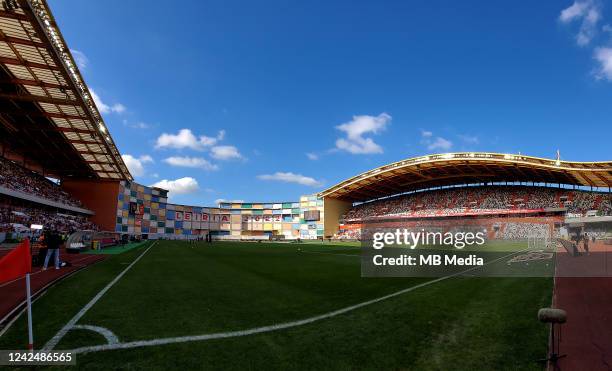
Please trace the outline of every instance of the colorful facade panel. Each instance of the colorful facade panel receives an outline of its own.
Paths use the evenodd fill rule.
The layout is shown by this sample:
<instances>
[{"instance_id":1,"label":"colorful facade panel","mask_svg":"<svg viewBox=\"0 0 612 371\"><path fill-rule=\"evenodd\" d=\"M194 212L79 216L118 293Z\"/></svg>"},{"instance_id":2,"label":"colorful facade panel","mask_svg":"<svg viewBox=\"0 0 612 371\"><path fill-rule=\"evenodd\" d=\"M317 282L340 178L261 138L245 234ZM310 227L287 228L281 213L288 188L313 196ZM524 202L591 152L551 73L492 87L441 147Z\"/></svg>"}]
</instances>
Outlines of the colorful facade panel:
<instances>
[{"instance_id":1,"label":"colorful facade panel","mask_svg":"<svg viewBox=\"0 0 612 371\"><path fill-rule=\"evenodd\" d=\"M172 204L167 202L167 191L157 188L147 187L133 182L121 181L117 199L116 232L135 234L146 234L149 239L164 238L193 238L210 233L214 235L248 236L261 235L283 236L287 239L314 239L323 237L323 201L315 196L302 196L299 202L255 203L222 203L216 208Z\"/></svg>"}]
</instances>

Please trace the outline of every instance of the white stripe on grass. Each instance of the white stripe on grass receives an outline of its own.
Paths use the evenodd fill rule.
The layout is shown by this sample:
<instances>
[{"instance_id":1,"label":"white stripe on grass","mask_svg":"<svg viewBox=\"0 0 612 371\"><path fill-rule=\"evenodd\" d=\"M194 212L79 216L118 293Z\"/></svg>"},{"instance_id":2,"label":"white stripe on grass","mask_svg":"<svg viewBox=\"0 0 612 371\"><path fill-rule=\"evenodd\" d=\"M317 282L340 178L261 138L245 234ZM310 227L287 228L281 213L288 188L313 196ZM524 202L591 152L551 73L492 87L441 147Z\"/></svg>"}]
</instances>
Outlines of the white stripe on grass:
<instances>
[{"instance_id":1,"label":"white stripe on grass","mask_svg":"<svg viewBox=\"0 0 612 371\"><path fill-rule=\"evenodd\" d=\"M12 325L27 309L26 304L26 300L24 300L0 320L0 326L6 322L9 318L13 318L4 327L0 327L0 338ZM74 270L67 275L59 278L50 282L31 295L34 297L32 304L45 294L49 288L57 284L61 281L79 272L83 269L90 267L92 265L72 265L80 268L75 270ZM95 255L91 255L88 257L95 257ZM19 314L14 315L18 310ZM34 273L42 272L38 271Z\"/></svg>"},{"instance_id":2,"label":"white stripe on grass","mask_svg":"<svg viewBox=\"0 0 612 371\"><path fill-rule=\"evenodd\" d=\"M434 284L453 277L459 276L471 271L483 267L479 266L456 273L425 282L384 296L360 303L334 311L301 320L266 326L243 330L188 336L164 338L103 345L89 346L73 349L72 352L79 353L84 353L120 349L125 349L154 346L169 344L238 337L270 332L301 326L333 317L395 297L399 296L426 286ZM494 263L510 256L527 250L527 249L511 253L486 263L483 266Z\"/></svg>"},{"instance_id":3,"label":"white stripe on grass","mask_svg":"<svg viewBox=\"0 0 612 371\"><path fill-rule=\"evenodd\" d=\"M72 329L75 325L91 307L96 304L109 289L123 277L128 270L133 266L158 242L156 241L142 253L127 267L99 292L95 295L93 299L88 303L55 335L46 343L42 350L49 351L54 349L54 348L70 329Z\"/></svg>"},{"instance_id":4,"label":"white stripe on grass","mask_svg":"<svg viewBox=\"0 0 612 371\"><path fill-rule=\"evenodd\" d=\"M108 344L115 344L119 343L119 338L110 330L104 327L89 325L75 325L71 328L74 329L80 329L92 331L96 332L104 336L107 341Z\"/></svg>"}]
</instances>

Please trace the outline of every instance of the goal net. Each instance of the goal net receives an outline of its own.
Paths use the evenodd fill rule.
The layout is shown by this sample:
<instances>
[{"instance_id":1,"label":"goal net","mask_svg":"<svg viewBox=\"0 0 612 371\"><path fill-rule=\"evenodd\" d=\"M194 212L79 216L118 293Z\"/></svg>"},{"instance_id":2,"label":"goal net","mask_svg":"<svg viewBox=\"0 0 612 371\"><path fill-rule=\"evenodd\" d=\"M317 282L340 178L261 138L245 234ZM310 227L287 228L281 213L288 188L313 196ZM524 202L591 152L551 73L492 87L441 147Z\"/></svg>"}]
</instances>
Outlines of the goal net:
<instances>
[{"instance_id":1,"label":"goal net","mask_svg":"<svg viewBox=\"0 0 612 371\"><path fill-rule=\"evenodd\" d=\"M542 250L549 249L551 246L550 236L546 235L539 234L535 234L533 235L529 235L527 239L529 249L538 250Z\"/></svg>"}]
</instances>

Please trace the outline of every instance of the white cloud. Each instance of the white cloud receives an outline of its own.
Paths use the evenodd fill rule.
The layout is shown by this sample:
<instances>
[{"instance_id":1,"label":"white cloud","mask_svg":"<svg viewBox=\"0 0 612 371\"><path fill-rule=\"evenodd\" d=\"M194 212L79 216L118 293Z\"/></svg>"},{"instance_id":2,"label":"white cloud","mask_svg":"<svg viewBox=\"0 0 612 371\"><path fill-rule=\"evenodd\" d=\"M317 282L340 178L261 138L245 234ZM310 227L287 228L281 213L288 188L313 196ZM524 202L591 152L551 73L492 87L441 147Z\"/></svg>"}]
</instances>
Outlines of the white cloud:
<instances>
[{"instance_id":1,"label":"white cloud","mask_svg":"<svg viewBox=\"0 0 612 371\"><path fill-rule=\"evenodd\" d=\"M213 146L211 149L211 156L216 159L221 160L241 159L242 156L236 147L227 145L222 146Z\"/></svg>"},{"instance_id":2,"label":"white cloud","mask_svg":"<svg viewBox=\"0 0 612 371\"><path fill-rule=\"evenodd\" d=\"M125 112L126 108L123 104L119 103L113 104L115 105L110 106L102 101L102 100L95 91L91 88L89 88L90 94L93 100L99 111L103 114L112 113L116 113L120 114Z\"/></svg>"},{"instance_id":3,"label":"white cloud","mask_svg":"<svg viewBox=\"0 0 612 371\"><path fill-rule=\"evenodd\" d=\"M137 123L130 125L130 127L138 129L146 129L150 128L150 125L144 122L137 122Z\"/></svg>"},{"instance_id":4,"label":"white cloud","mask_svg":"<svg viewBox=\"0 0 612 371\"><path fill-rule=\"evenodd\" d=\"M458 135L458 136L464 143L469 144L478 144L479 142L479 138L476 136L469 135L465 134L461 135Z\"/></svg>"},{"instance_id":5,"label":"white cloud","mask_svg":"<svg viewBox=\"0 0 612 371\"><path fill-rule=\"evenodd\" d=\"M119 103L115 103L111 108L111 110L112 112L121 113L125 112L126 108L123 104Z\"/></svg>"},{"instance_id":6,"label":"white cloud","mask_svg":"<svg viewBox=\"0 0 612 371\"><path fill-rule=\"evenodd\" d=\"M172 166L193 168L197 168L207 170L217 170L218 166L201 157L188 157L172 156L164 159L164 163L165 162Z\"/></svg>"},{"instance_id":7,"label":"white cloud","mask_svg":"<svg viewBox=\"0 0 612 371\"><path fill-rule=\"evenodd\" d=\"M95 89L90 88L90 93L94 102L98 109L101 113L106 113L110 112L110 107L104 103L102 101L95 91L93 90Z\"/></svg>"},{"instance_id":8,"label":"white cloud","mask_svg":"<svg viewBox=\"0 0 612 371\"><path fill-rule=\"evenodd\" d=\"M422 138L421 143L426 146L428 150L448 150L452 147L453 143L451 141L439 136L434 139L433 136L433 132L421 130L421 134Z\"/></svg>"},{"instance_id":9,"label":"white cloud","mask_svg":"<svg viewBox=\"0 0 612 371\"><path fill-rule=\"evenodd\" d=\"M597 79L604 79L612 82L612 48L608 47L595 48L594 58L598 61L599 67L595 74Z\"/></svg>"},{"instance_id":10,"label":"white cloud","mask_svg":"<svg viewBox=\"0 0 612 371\"><path fill-rule=\"evenodd\" d=\"M156 187L168 190L171 196L178 194L188 194L197 192L199 189L199 185L196 179L189 177L184 177L174 180L170 180L164 179L153 184L152 187Z\"/></svg>"},{"instance_id":11,"label":"white cloud","mask_svg":"<svg viewBox=\"0 0 612 371\"><path fill-rule=\"evenodd\" d=\"M156 148L173 148L178 149L189 148L195 150L202 151L214 145L219 141L223 139L225 135L225 131L221 130L216 137L210 137L203 135L196 137L190 129L182 129L176 134L172 134L164 133L158 137L156 144Z\"/></svg>"},{"instance_id":12,"label":"white cloud","mask_svg":"<svg viewBox=\"0 0 612 371\"><path fill-rule=\"evenodd\" d=\"M145 170L144 163L152 163L153 161L152 157L148 155L144 155L137 158L129 154L123 154L122 158L128 169L133 176L141 176L145 174Z\"/></svg>"},{"instance_id":13,"label":"white cloud","mask_svg":"<svg viewBox=\"0 0 612 371\"><path fill-rule=\"evenodd\" d=\"M576 1L570 6L562 10L559 19L563 22L569 22L577 18L584 16L589 6L590 1Z\"/></svg>"},{"instance_id":14,"label":"white cloud","mask_svg":"<svg viewBox=\"0 0 612 371\"><path fill-rule=\"evenodd\" d=\"M559 18L561 22L566 24L578 20L582 20L582 22L578 33L576 36L576 41L579 46L587 46L595 36L597 29L597 24L601 18L601 11L599 3L594 0L576 0L571 6L561 11Z\"/></svg>"},{"instance_id":15,"label":"white cloud","mask_svg":"<svg viewBox=\"0 0 612 371\"><path fill-rule=\"evenodd\" d=\"M70 49L70 50L75 61L77 65L80 69L84 69L88 66L89 61L85 54L82 52L78 50L74 49Z\"/></svg>"},{"instance_id":16,"label":"white cloud","mask_svg":"<svg viewBox=\"0 0 612 371\"><path fill-rule=\"evenodd\" d=\"M441 137L437 137L435 140L428 144L427 148L430 150L440 149L441 150L449 150L452 146L452 142L446 139Z\"/></svg>"},{"instance_id":17,"label":"white cloud","mask_svg":"<svg viewBox=\"0 0 612 371\"><path fill-rule=\"evenodd\" d=\"M353 154L367 154L382 153L383 149L369 137L364 137L364 135L369 133L376 134L385 129L387 124L391 122L392 117L386 113L382 113L377 116L362 115L360 116L353 116L353 120L335 127L339 130L345 133L347 137L337 139L336 144L336 148L346 151Z\"/></svg>"},{"instance_id":18,"label":"white cloud","mask_svg":"<svg viewBox=\"0 0 612 371\"><path fill-rule=\"evenodd\" d=\"M315 153L306 153L307 158L314 161L314 160L318 160L320 156Z\"/></svg>"},{"instance_id":19,"label":"white cloud","mask_svg":"<svg viewBox=\"0 0 612 371\"><path fill-rule=\"evenodd\" d=\"M290 183L295 183L308 186L315 187L321 186L322 182L316 180L316 179L299 174L291 173L293 172L277 172L273 174L258 175L257 178L263 180L278 181Z\"/></svg>"}]
</instances>

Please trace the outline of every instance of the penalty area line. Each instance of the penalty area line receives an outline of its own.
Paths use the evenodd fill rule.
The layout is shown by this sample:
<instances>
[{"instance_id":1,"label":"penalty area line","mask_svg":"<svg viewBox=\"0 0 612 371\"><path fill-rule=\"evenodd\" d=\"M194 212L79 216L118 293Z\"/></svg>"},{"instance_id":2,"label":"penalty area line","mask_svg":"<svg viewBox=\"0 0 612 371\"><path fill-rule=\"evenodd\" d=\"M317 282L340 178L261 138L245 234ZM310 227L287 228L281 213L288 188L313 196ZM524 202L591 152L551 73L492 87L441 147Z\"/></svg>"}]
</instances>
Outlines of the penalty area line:
<instances>
[{"instance_id":1,"label":"penalty area line","mask_svg":"<svg viewBox=\"0 0 612 371\"><path fill-rule=\"evenodd\" d=\"M83 347L70 350L73 352L81 354L86 353L110 350L136 348L188 342L239 337L276 331L305 325L338 316L355 310L361 308L396 297L404 294L445 280L454 277L459 276L471 271L483 267L477 266L460 272L421 283L384 296L363 302L334 311L300 320L278 324L242 330L197 335L165 338L110 344ZM484 264L483 266L497 262L510 256L527 250L527 249L516 252L513 252Z\"/></svg>"},{"instance_id":2,"label":"penalty area line","mask_svg":"<svg viewBox=\"0 0 612 371\"><path fill-rule=\"evenodd\" d=\"M42 350L47 351L53 350L54 348L69 330L73 328L83 315L101 299L111 287L115 284L153 247L157 242L156 240L128 266L90 300L76 315L45 344Z\"/></svg>"}]
</instances>

